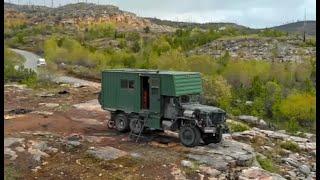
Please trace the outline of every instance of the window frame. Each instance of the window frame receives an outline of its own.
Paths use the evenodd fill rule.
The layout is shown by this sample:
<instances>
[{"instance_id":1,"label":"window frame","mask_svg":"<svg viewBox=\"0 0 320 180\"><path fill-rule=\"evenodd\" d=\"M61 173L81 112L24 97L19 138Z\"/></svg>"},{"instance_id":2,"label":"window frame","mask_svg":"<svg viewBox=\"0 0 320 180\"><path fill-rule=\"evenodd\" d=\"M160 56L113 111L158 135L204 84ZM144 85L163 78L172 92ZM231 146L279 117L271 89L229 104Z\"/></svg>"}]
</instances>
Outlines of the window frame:
<instances>
[{"instance_id":1,"label":"window frame","mask_svg":"<svg viewBox=\"0 0 320 180\"><path fill-rule=\"evenodd\" d=\"M133 90L135 89L135 80L124 79L120 79L120 89Z\"/></svg>"}]
</instances>

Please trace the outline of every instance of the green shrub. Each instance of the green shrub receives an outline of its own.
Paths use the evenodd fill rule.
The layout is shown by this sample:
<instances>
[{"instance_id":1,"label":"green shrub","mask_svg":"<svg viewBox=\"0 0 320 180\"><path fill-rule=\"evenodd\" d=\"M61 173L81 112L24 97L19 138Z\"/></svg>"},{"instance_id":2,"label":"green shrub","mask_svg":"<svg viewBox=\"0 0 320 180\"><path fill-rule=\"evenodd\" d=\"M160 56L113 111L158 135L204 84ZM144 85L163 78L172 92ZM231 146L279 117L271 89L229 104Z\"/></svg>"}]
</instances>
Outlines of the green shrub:
<instances>
[{"instance_id":1,"label":"green shrub","mask_svg":"<svg viewBox=\"0 0 320 180\"><path fill-rule=\"evenodd\" d=\"M288 120L296 121L300 124L306 126L307 126L316 121L316 99L315 95L310 94L306 93L296 93L289 95L286 99L281 102L279 109L281 114Z\"/></svg>"},{"instance_id":2,"label":"green shrub","mask_svg":"<svg viewBox=\"0 0 320 180\"><path fill-rule=\"evenodd\" d=\"M296 142L288 141L284 141L280 143L280 146L281 148L289 150L293 152L300 152L300 148L299 148L298 144L294 143Z\"/></svg>"},{"instance_id":3,"label":"green shrub","mask_svg":"<svg viewBox=\"0 0 320 180\"><path fill-rule=\"evenodd\" d=\"M212 77L210 76L203 76L203 80L204 94L205 99L207 104L219 106L223 108L225 108L229 107L232 94L231 93L231 87L225 79L221 76Z\"/></svg>"},{"instance_id":4,"label":"green shrub","mask_svg":"<svg viewBox=\"0 0 320 180\"><path fill-rule=\"evenodd\" d=\"M115 26L112 24L106 24L100 23L102 24L95 24L88 27L86 32L85 33L85 38L88 40L97 39L97 38L114 37L115 35Z\"/></svg>"},{"instance_id":5,"label":"green shrub","mask_svg":"<svg viewBox=\"0 0 320 180\"><path fill-rule=\"evenodd\" d=\"M278 30L272 29L266 29L262 30L259 34L259 36L270 37L278 37L285 36L288 34L286 33Z\"/></svg>"},{"instance_id":6,"label":"green shrub","mask_svg":"<svg viewBox=\"0 0 320 180\"><path fill-rule=\"evenodd\" d=\"M37 80L37 76L35 72L30 69L27 69L22 66L18 66L20 67L16 69L12 63L8 60L5 60L4 65L4 79L6 83L9 82L17 82L22 83L29 82L29 84L32 83Z\"/></svg>"},{"instance_id":7,"label":"green shrub","mask_svg":"<svg viewBox=\"0 0 320 180\"><path fill-rule=\"evenodd\" d=\"M231 132L242 132L250 129L251 128L247 125L243 123L235 121L229 121L228 120L227 125L229 128Z\"/></svg>"},{"instance_id":8,"label":"green shrub","mask_svg":"<svg viewBox=\"0 0 320 180\"><path fill-rule=\"evenodd\" d=\"M257 160L262 168L265 170L269 171L270 172L277 172L277 169L274 164L273 160L268 158L264 158L258 155L257 157L256 155Z\"/></svg>"}]
</instances>

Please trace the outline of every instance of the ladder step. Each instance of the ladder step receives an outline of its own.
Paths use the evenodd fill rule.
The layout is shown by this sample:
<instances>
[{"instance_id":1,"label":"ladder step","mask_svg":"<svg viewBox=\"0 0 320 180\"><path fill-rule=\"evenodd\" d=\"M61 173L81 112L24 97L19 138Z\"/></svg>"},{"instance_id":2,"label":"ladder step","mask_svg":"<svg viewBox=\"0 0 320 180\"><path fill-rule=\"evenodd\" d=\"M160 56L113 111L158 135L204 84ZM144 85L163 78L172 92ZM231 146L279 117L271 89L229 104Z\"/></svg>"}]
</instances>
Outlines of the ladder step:
<instances>
[{"instance_id":1,"label":"ladder step","mask_svg":"<svg viewBox=\"0 0 320 180\"><path fill-rule=\"evenodd\" d=\"M147 123L149 115L147 114L146 118L144 120L141 128L139 132L139 134L134 134L131 129L131 132L130 130L129 138L132 138L132 136L137 137L136 140L137 143L139 139L140 139L141 135L146 123Z\"/></svg>"}]
</instances>

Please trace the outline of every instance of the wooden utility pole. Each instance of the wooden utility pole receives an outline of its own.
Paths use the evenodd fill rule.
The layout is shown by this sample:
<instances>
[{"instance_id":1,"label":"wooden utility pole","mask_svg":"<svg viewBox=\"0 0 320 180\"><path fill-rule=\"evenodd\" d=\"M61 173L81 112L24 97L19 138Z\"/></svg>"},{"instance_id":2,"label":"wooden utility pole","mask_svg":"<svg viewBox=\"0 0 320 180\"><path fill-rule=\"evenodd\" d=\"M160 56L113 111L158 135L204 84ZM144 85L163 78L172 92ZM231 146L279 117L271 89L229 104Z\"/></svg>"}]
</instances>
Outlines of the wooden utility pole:
<instances>
[{"instance_id":1,"label":"wooden utility pole","mask_svg":"<svg viewBox=\"0 0 320 180\"><path fill-rule=\"evenodd\" d=\"M307 41L306 40L305 26L306 20L306 8L305 11L304 17L303 30L303 42Z\"/></svg>"}]
</instances>

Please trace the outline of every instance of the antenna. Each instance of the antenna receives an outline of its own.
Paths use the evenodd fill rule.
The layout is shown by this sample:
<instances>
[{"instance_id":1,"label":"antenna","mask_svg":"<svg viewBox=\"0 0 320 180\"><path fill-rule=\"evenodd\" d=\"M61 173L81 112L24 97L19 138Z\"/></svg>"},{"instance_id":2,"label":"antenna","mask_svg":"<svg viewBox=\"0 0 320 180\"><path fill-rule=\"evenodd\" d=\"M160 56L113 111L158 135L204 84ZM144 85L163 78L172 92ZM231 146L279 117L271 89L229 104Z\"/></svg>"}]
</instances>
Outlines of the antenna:
<instances>
[{"instance_id":1,"label":"antenna","mask_svg":"<svg viewBox=\"0 0 320 180\"><path fill-rule=\"evenodd\" d=\"M304 17L303 30L303 42L307 41L306 40L305 26L306 18L306 7L305 10Z\"/></svg>"},{"instance_id":2,"label":"antenna","mask_svg":"<svg viewBox=\"0 0 320 180\"><path fill-rule=\"evenodd\" d=\"M51 6L53 9L53 0L51 0Z\"/></svg>"}]
</instances>

